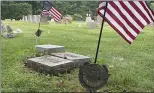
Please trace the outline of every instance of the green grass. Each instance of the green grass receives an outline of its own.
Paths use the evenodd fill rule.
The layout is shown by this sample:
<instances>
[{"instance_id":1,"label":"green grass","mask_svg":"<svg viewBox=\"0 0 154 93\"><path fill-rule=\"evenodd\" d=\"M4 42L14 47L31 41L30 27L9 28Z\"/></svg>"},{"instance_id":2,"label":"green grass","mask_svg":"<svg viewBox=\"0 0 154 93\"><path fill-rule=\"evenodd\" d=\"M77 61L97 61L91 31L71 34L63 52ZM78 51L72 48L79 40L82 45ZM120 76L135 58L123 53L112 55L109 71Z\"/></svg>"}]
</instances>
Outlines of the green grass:
<instances>
[{"instance_id":1,"label":"green grass","mask_svg":"<svg viewBox=\"0 0 154 93\"><path fill-rule=\"evenodd\" d=\"M98 91L107 90L111 92L120 92L125 89L129 91L134 91L138 92L142 91L146 92L150 92L154 91L154 32L154 28L148 26L144 29L144 33L139 34L134 42L130 45L125 41L109 26L105 24L102 36L99 53L98 60L98 64L109 64L109 71L111 75L106 86ZM64 74L59 75L61 76L51 76L40 74L30 69L24 67L24 61L25 57L29 56L34 55L35 51L34 47L36 38L34 34L38 27L38 24L26 23L18 21L16 22L11 22L7 21L6 24L10 24L13 29L20 28L23 32L22 34L15 38L10 39L6 39L1 36L2 44L2 91L5 92L65 92L86 91L81 86L78 79L78 69L74 69L70 73ZM72 24L66 24L68 25L51 23L47 25L41 25L41 29L43 32L41 36L38 40L38 44L52 44L65 46L66 51L80 54L93 57L93 63L94 60L100 28L92 30L87 29L85 22L83 28L78 28L77 22L73 22Z\"/></svg>"}]
</instances>

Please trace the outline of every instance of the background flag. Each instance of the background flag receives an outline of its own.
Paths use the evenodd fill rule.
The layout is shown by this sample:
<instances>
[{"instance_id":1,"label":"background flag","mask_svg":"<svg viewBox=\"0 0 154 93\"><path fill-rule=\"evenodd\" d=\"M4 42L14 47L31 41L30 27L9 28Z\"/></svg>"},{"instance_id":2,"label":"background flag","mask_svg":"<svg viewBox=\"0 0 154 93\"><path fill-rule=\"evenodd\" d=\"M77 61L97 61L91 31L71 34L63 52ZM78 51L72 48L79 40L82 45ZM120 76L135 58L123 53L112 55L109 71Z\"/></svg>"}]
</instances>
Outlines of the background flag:
<instances>
[{"instance_id":1,"label":"background flag","mask_svg":"<svg viewBox=\"0 0 154 93\"><path fill-rule=\"evenodd\" d=\"M105 17L106 22L121 36L130 44L131 44L138 34L142 31L145 26L153 22L154 22L154 11L152 11L146 3L145 1L108 1L108 4ZM107 2L101 2L99 6L98 13L99 15L103 17L105 7L106 3Z\"/></svg>"},{"instance_id":2,"label":"background flag","mask_svg":"<svg viewBox=\"0 0 154 93\"><path fill-rule=\"evenodd\" d=\"M53 6L49 1L44 1L44 5L43 14L50 14L55 21L57 22L61 20L62 14L55 8Z\"/></svg>"}]
</instances>

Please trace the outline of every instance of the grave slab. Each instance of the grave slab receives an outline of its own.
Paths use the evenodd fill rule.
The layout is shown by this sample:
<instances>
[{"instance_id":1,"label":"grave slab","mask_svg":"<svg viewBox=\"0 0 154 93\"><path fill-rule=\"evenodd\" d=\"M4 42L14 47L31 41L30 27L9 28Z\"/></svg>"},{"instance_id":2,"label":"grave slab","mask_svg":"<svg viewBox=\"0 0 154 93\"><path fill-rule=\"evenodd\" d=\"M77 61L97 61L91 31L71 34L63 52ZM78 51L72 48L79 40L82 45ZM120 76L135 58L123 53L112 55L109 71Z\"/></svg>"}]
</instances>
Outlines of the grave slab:
<instances>
[{"instance_id":1,"label":"grave slab","mask_svg":"<svg viewBox=\"0 0 154 93\"><path fill-rule=\"evenodd\" d=\"M56 53L65 52L65 50L64 46L52 45L36 45L35 48L36 46L36 51L48 54L52 53Z\"/></svg>"},{"instance_id":2,"label":"grave slab","mask_svg":"<svg viewBox=\"0 0 154 93\"><path fill-rule=\"evenodd\" d=\"M26 65L27 67L32 68L32 69L41 73L53 74L57 75L56 74L65 72L75 67L75 66L74 62L70 60L57 57L51 56L52 55L47 55L45 56L33 58L28 59Z\"/></svg>"},{"instance_id":3,"label":"grave slab","mask_svg":"<svg viewBox=\"0 0 154 93\"><path fill-rule=\"evenodd\" d=\"M86 62L90 63L92 59L91 57L86 56L73 53L67 52L63 53L51 53L52 56L54 56L66 59L70 60L74 62L75 67L79 67L85 63Z\"/></svg>"}]
</instances>

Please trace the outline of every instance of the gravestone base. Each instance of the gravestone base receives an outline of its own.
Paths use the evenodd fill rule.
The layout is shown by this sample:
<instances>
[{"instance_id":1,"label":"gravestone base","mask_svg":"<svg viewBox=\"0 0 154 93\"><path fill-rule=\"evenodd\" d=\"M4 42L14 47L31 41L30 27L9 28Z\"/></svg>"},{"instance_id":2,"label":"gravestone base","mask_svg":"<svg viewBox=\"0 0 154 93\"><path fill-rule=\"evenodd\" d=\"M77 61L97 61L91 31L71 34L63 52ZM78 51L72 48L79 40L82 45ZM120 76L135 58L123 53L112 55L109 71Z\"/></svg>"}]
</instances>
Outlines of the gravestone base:
<instances>
[{"instance_id":1,"label":"gravestone base","mask_svg":"<svg viewBox=\"0 0 154 93\"><path fill-rule=\"evenodd\" d=\"M65 52L64 46L52 45L36 45L35 48L36 46L36 51L44 53L46 52L46 54L55 53Z\"/></svg>"},{"instance_id":2,"label":"gravestone base","mask_svg":"<svg viewBox=\"0 0 154 93\"><path fill-rule=\"evenodd\" d=\"M91 62L91 58L90 57L77 54L68 52L64 52L66 53L51 53L52 56L58 57L70 60L74 62L75 67L79 67L86 62L90 63Z\"/></svg>"},{"instance_id":3,"label":"gravestone base","mask_svg":"<svg viewBox=\"0 0 154 93\"><path fill-rule=\"evenodd\" d=\"M91 58L89 57L84 56L72 53L65 53L65 57L63 57L64 53L52 53L51 55L47 55L39 57L33 58L28 59L26 65L27 67L32 68L32 69L41 73L48 74L57 75L58 73L62 73L70 71L72 69L80 66L87 62L91 63L89 62L91 62Z\"/></svg>"}]
</instances>

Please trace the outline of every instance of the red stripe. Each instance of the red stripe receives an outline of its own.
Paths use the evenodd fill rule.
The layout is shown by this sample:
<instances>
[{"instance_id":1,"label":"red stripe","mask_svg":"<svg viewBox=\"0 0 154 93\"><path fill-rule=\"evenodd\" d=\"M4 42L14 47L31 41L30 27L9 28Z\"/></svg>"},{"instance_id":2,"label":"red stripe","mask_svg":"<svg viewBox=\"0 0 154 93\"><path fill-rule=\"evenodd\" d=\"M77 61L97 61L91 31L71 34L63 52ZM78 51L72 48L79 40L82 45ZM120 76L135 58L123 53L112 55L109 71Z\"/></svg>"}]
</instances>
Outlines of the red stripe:
<instances>
[{"instance_id":1,"label":"red stripe","mask_svg":"<svg viewBox=\"0 0 154 93\"><path fill-rule=\"evenodd\" d=\"M120 36L130 44L132 43L128 40L126 38L113 24L112 26L112 23L105 17L106 22L117 32ZM104 16L99 10L98 14L103 17Z\"/></svg>"},{"instance_id":2,"label":"red stripe","mask_svg":"<svg viewBox=\"0 0 154 93\"><path fill-rule=\"evenodd\" d=\"M141 14L141 16L147 23L148 24L151 22L149 20L145 15L139 8L133 1L128 1L132 7L136 10L136 13L137 11L140 16Z\"/></svg>"},{"instance_id":3,"label":"red stripe","mask_svg":"<svg viewBox=\"0 0 154 93\"><path fill-rule=\"evenodd\" d=\"M108 9L107 8L107 12L117 23L117 25L118 23L120 27L121 26L126 33L130 38L135 39L135 36L132 35L126 27L114 14Z\"/></svg>"},{"instance_id":4,"label":"red stripe","mask_svg":"<svg viewBox=\"0 0 154 93\"><path fill-rule=\"evenodd\" d=\"M52 9L49 10L58 18L62 18Z\"/></svg>"},{"instance_id":5,"label":"red stripe","mask_svg":"<svg viewBox=\"0 0 154 93\"><path fill-rule=\"evenodd\" d=\"M140 21L132 12L123 2L124 1L119 1L119 2L123 8L124 10L125 8L125 11L135 20L133 21L137 21L136 22L143 30L144 26Z\"/></svg>"},{"instance_id":6,"label":"red stripe","mask_svg":"<svg viewBox=\"0 0 154 93\"><path fill-rule=\"evenodd\" d=\"M49 11L53 18L56 18L58 20L59 19L56 15L55 16L53 12Z\"/></svg>"},{"instance_id":7,"label":"red stripe","mask_svg":"<svg viewBox=\"0 0 154 93\"><path fill-rule=\"evenodd\" d=\"M146 12L147 12L151 19L152 20L154 21L154 20L151 15L150 13L143 2L139 2L143 7Z\"/></svg>"},{"instance_id":8,"label":"red stripe","mask_svg":"<svg viewBox=\"0 0 154 93\"><path fill-rule=\"evenodd\" d=\"M119 8L114 2L110 2L110 4L113 8L114 6L115 11L116 9L117 11L120 15L126 22L137 34L140 32L129 20L130 19L126 19L128 18L123 14Z\"/></svg>"},{"instance_id":9,"label":"red stripe","mask_svg":"<svg viewBox=\"0 0 154 93\"><path fill-rule=\"evenodd\" d=\"M55 8L52 9L55 10L56 13L60 16L62 16L60 12Z\"/></svg>"},{"instance_id":10,"label":"red stripe","mask_svg":"<svg viewBox=\"0 0 154 93\"><path fill-rule=\"evenodd\" d=\"M59 18L61 18L53 9L49 10L56 16Z\"/></svg>"}]
</instances>

